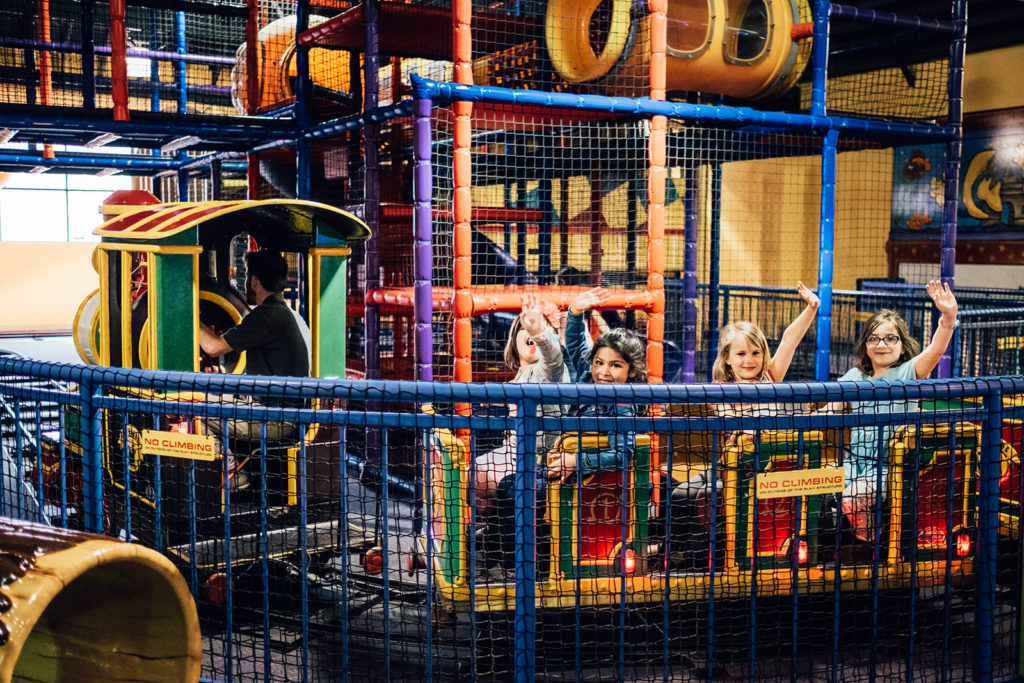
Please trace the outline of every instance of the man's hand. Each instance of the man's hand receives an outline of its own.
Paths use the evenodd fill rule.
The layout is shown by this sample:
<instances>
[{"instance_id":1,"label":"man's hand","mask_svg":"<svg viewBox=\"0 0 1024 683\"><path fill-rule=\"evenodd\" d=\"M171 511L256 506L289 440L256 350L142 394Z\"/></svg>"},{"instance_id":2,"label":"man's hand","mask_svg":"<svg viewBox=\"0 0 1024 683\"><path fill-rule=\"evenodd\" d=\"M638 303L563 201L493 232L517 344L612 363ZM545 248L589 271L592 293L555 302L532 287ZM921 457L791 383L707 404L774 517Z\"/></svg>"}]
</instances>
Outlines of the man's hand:
<instances>
[{"instance_id":1,"label":"man's hand","mask_svg":"<svg viewBox=\"0 0 1024 683\"><path fill-rule=\"evenodd\" d=\"M204 323L200 322L199 336L200 348L207 354L215 357L224 355L233 351L232 347L224 340L223 336L217 333Z\"/></svg>"}]
</instances>

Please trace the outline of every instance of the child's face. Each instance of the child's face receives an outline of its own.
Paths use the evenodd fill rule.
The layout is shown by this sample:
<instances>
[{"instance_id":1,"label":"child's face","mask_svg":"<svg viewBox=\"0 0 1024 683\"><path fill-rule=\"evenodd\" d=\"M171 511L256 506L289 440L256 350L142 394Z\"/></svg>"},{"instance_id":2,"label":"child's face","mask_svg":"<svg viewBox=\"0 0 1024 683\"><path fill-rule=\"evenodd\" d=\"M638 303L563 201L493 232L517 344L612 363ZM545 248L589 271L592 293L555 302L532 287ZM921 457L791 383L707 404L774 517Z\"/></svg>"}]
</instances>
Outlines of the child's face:
<instances>
[{"instance_id":1,"label":"child's face","mask_svg":"<svg viewBox=\"0 0 1024 683\"><path fill-rule=\"evenodd\" d=\"M539 359L539 350L535 343L529 338L530 336L525 330L521 329L517 332L516 339L516 348L518 353L521 366L531 365Z\"/></svg>"},{"instance_id":2,"label":"child's face","mask_svg":"<svg viewBox=\"0 0 1024 683\"><path fill-rule=\"evenodd\" d=\"M726 361L738 382L758 382L762 373L765 360L764 355L760 347L752 343L745 337L741 335L737 335L730 345L730 349Z\"/></svg>"},{"instance_id":3,"label":"child's face","mask_svg":"<svg viewBox=\"0 0 1024 683\"><path fill-rule=\"evenodd\" d=\"M876 327L869 335L866 341L866 352L872 364L874 376L881 376L884 372L898 363L903 349L902 340L895 325L890 322L884 322Z\"/></svg>"},{"instance_id":4,"label":"child's face","mask_svg":"<svg viewBox=\"0 0 1024 683\"><path fill-rule=\"evenodd\" d=\"M591 368L592 377L595 383L624 383L632 379L635 373L630 367L628 361L610 347L601 347L594 355Z\"/></svg>"}]
</instances>

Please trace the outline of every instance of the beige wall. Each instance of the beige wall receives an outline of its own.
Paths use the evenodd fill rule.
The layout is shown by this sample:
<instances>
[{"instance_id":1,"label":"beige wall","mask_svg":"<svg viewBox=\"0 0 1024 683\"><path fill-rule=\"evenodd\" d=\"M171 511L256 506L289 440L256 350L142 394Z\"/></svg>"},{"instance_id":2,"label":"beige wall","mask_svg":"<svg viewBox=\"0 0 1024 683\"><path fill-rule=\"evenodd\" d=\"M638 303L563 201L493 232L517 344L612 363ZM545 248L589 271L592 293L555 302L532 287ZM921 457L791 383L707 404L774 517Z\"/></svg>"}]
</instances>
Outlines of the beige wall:
<instances>
[{"instance_id":1,"label":"beige wall","mask_svg":"<svg viewBox=\"0 0 1024 683\"><path fill-rule=\"evenodd\" d=\"M1024 106L1024 88L1021 88L1016 75L1018 66L1024 61L1024 44L1007 48L970 54L966 56L964 74L964 112L976 112Z\"/></svg>"},{"instance_id":2,"label":"beige wall","mask_svg":"<svg viewBox=\"0 0 1024 683\"><path fill-rule=\"evenodd\" d=\"M87 295L98 287L98 276L91 266L91 255L95 247L93 243L28 243L6 242L0 244L0 332L39 332L70 331L78 308Z\"/></svg>"}]
</instances>

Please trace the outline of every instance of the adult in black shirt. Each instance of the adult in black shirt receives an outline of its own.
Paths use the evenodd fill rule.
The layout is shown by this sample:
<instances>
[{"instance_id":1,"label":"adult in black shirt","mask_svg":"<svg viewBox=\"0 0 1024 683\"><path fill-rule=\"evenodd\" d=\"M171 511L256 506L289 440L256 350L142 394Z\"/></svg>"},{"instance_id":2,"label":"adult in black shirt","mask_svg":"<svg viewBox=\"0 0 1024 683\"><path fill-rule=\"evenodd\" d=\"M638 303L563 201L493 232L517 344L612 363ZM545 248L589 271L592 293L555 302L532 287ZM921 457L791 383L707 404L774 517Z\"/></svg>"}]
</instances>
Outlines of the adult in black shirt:
<instances>
[{"instance_id":1,"label":"adult in black shirt","mask_svg":"<svg viewBox=\"0 0 1024 683\"><path fill-rule=\"evenodd\" d=\"M235 351L246 351L246 374L303 377L310 377L310 366L308 348L296 316L283 299L282 291L287 287L288 266L286 260L278 253L262 250L247 254L246 296L249 303L255 306L238 324L222 334L218 334L205 325L200 325L200 346L205 353L216 356ZM261 423L238 419L228 420L231 438L259 440ZM294 423L267 423L267 439L280 440L298 438ZM301 406L301 400L278 399L274 402L263 398L262 403L284 406ZM251 397L223 396L220 400L243 404L258 403ZM219 435L221 431L220 419L207 422L207 432Z\"/></svg>"}]
</instances>

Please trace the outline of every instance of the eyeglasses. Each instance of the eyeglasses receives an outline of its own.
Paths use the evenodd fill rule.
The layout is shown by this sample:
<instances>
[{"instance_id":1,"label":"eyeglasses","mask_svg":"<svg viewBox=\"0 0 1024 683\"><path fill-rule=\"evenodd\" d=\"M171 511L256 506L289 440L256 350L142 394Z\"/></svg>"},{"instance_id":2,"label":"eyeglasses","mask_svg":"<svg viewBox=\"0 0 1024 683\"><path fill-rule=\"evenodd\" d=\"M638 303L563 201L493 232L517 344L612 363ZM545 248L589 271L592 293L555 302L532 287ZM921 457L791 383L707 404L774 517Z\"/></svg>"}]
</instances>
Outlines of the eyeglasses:
<instances>
[{"instance_id":1,"label":"eyeglasses","mask_svg":"<svg viewBox=\"0 0 1024 683\"><path fill-rule=\"evenodd\" d=\"M877 346L884 342L888 346L892 346L900 341L900 337L896 335L889 335L881 336L871 335L866 338L866 344L870 346Z\"/></svg>"}]
</instances>

